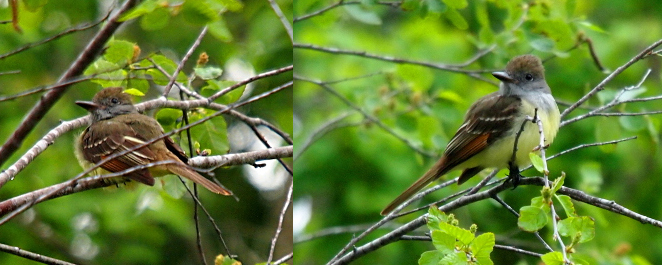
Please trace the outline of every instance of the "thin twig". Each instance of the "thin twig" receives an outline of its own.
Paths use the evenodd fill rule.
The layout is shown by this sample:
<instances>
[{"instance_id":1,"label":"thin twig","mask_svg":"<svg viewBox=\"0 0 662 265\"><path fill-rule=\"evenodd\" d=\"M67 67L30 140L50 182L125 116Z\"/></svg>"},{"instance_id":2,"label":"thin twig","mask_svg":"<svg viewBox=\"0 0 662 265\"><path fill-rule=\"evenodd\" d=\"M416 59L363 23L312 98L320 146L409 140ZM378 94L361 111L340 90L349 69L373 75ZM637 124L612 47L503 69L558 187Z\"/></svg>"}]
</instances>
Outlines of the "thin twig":
<instances>
[{"instance_id":1,"label":"thin twig","mask_svg":"<svg viewBox=\"0 0 662 265\"><path fill-rule=\"evenodd\" d=\"M294 23L308 19L312 17L320 15L330 10L339 6L344 5L362 4L365 2L357 1L351 1L339 0L339 1L321 9L299 17L293 19ZM396 8L400 6L402 2L400 1L395 1L391 2L385 1L377 1L376 4L378 4L390 6Z\"/></svg>"},{"instance_id":2,"label":"thin twig","mask_svg":"<svg viewBox=\"0 0 662 265\"><path fill-rule=\"evenodd\" d=\"M411 64L451 72L462 73L479 80L492 84L496 86L498 84L494 81L486 78L479 74L483 73L496 71L494 70L463 70L464 64L456 64L458 65L434 63L398 58L390 56L385 56L373 54L363 51L352 51L333 48L323 47L311 44L294 43L293 48L307 49L334 54L350 55L379 60L400 64Z\"/></svg>"},{"instance_id":3,"label":"thin twig","mask_svg":"<svg viewBox=\"0 0 662 265\"><path fill-rule=\"evenodd\" d=\"M275 233L272 239L267 264L271 264L275 250L276 244L279 236L282 230L283 226L284 219L288 209L289 209L292 201L293 187L293 178L290 178L290 183L283 207L282 208L279 217L278 225Z\"/></svg>"},{"instance_id":4,"label":"thin twig","mask_svg":"<svg viewBox=\"0 0 662 265\"><path fill-rule=\"evenodd\" d=\"M31 260L42 263L46 264L63 265L73 265L75 264L53 258L35 253L20 249L19 247L15 247L7 245L0 243L0 251L11 254Z\"/></svg>"},{"instance_id":5,"label":"thin twig","mask_svg":"<svg viewBox=\"0 0 662 265\"><path fill-rule=\"evenodd\" d=\"M163 97L167 97L173 85L176 81L177 77L192 54L197 48L206 34L208 30L208 28L206 25L201 31L196 39L182 59L177 66L168 83L165 87L163 93Z\"/></svg>"},{"instance_id":6,"label":"thin twig","mask_svg":"<svg viewBox=\"0 0 662 265\"><path fill-rule=\"evenodd\" d=\"M562 119L575 109L584 103L590 98L596 94L604 89L606 84L612 80L621 73L635 63L649 55L652 51L654 49L662 43L662 38L652 44L648 47L643 50L638 54L623 65L619 67L604 79L596 86L590 91L577 101L577 102L566 109L560 114Z\"/></svg>"},{"instance_id":7,"label":"thin twig","mask_svg":"<svg viewBox=\"0 0 662 265\"><path fill-rule=\"evenodd\" d=\"M278 5L275 0L268 0L269 3L274 12L277 16L285 29L291 41L292 43L293 41L293 30L292 26L288 20L283 13L281 9Z\"/></svg>"}]
</instances>

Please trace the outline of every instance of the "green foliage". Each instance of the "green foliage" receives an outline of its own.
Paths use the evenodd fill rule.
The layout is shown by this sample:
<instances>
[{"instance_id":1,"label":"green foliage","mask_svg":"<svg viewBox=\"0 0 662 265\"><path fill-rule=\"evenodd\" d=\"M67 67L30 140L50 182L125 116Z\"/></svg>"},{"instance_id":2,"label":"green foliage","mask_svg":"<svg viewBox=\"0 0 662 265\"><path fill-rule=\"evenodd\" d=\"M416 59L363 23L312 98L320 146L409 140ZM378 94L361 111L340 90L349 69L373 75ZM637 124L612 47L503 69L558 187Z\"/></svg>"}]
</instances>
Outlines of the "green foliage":
<instances>
[{"instance_id":1,"label":"green foliage","mask_svg":"<svg viewBox=\"0 0 662 265\"><path fill-rule=\"evenodd\" d=\"M212 258L227 251L220 243L215 229L201 210L197 212L200 226L196 227L192 200L175 175L158 178L154 187L135 184L87 191L61 197L38 204L14 220L0 226L0 243L78 264L177 264L202 263L197 247L196 229L200 232L204 255L208 264L212 264ZM39 140L62 121L77 119L89 113L73 103L78 100L90 100L101 87L120 86L133 95L144 93L145 97L135 98L137 103L161 96L159 84L167 83L159 71L148 71L156 66L147 59L153 59L171 75L203 28L188 22L180 12L184 1L138 1L132 16L94 56L96 61L77 76L72 78L73 84L63 87L64 93L2 167L6 169ZM23 30L22 34L17 33L10 23L0 25L0 116L0 138L3 144L31 110L50 89L9 100L5 97L56 84L106 22L84 30L76 30L42 44L39 42L52 38L67 29L76 29L98 22L110 12L112 18L124 1L104 1L72 0L64 1L24 0L19 2L18 23ZM282 25L267 2L215 0L206 2L217 17L208 24L210 30L176 79L198 93L210 81L227 88L225 77L210 73L215 79L203 81L195 74L196 56L205 51L210 59L204 67L224 69L223 75L233 76L237 73L225 68L238 61L253 73L259 73L293 64L291 43ZM199 198L221 231L231 253L246 265L266 261L279 212L272 209L285 194L272 191L264 192L247 181L240 167L218 169L213 172L241 200L216 195L198 187ZM62 134L11 181L0 188L0 197L5 200L66 181L82 172L73 153L74 142L84 127ZM249 116L264 119L293 136L291 88L237 110ZM215 131L206 135L202 128L194 132L193 140L201 151L217 155L227 153L226 124L223 117L217 117L209 125ZM250 95L258 94L291 80L291 75L283 74L252 83ZM146 115L157 113L167 131L180 126L182 110L149 110ZM24 264L32 262L16 255L1 253L0 264ZM292 251L290 243L280 237L275 257L279 258ZM278 4L287 17L292 17L292 2L278 0ZM172 137L188 154L187 136L183 133ZM11 8L0 8L0 21L12 20ZM23 47L31 47L13 55L7 53ZM206 112L194 115L196 119L210 114ZM242 80L249 77L244 75L232 80ZM174 111L174 115L163 115L168 111Z\"/></svg>"},{"instance_id":2,"label":"green foliage","mask_svg":"<svg viewBox=\"0 0 662 265\"><path fill-rule=\"evenodd\" d=\"M537 171L543 173L544 171L543 161L541 156L533 152L531 152L530 154L529 152L530 161Z\"/></svg>"},{"instance_id":3,"label":"green foliage","mask_svg":"<svg viewBox=\"0 0 662 265\"><path fill-rule=\"evenodd\" d=\"M145 0L135 7L129 12L124 14L120 20L125 21L133 19L140 18L140 25L142 29L149 31L159 30L165 28L169 23L170 17L180 15L188 22L194 25L202 26L207 25L209 27L211 34L220 40L226 42L232 41L232 35L225 22L222 16L226 11L239 12L244 7L243 3L237 0L186 0L182 4L164 0Z\"/></svg>"},{"instance_id":4,"label":"green foliage","mask_svg":"<svg viewBox=\"0 0 662 265\"><path fill-rule=\"evenodd\" d=\"M475 236L477 228L473 224L471 230L467 230L456 226L458 222L453 215L446 215L433 206L429 208L427 220L427 225L431 232L431 236L432 242L436 250L422 253L418 263L422 265L441 264L493 264L490 255L492 253L495 243L495 235L492 233L485 233Z\"/></svg>"}]
</instances>

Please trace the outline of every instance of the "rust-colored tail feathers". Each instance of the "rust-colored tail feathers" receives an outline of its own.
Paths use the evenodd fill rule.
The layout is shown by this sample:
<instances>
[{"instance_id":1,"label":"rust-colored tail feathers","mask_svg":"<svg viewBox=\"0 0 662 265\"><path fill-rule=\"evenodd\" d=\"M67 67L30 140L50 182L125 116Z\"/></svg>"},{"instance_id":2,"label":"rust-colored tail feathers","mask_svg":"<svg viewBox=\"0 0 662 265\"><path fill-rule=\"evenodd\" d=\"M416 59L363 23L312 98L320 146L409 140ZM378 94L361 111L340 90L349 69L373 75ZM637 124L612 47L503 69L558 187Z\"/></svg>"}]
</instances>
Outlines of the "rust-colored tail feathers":
<instances>
[{"instance_id":1,"label":"rust-colored tail feathers","mask_svg":"<svg viewBox=\"0 0 662 265\"><path fill-rule=\"evenodd\" d=\"M447 157L443 157L432 166L424 175L415 182L387 206L382 210L381 215L387 215L397 207L416 193L433 181L451 169L447 167L446 158Z\"/></svg>"},{"instance_id":2,"label":"rust-colored tail feathers","mask_svg":"<svg viewBox=\"0 0 662 265\"><path fill-rule=\"evenodd\" d=\"M169 164L165 167L171 172L175 174L189 179L196 183L201 185L207 189L217 194L228 196L232 195L232 192L222 187L208 179L204 177L196 172L191 168L189 166L182 163L183 164Z\"/></svg>"}]
</instances>

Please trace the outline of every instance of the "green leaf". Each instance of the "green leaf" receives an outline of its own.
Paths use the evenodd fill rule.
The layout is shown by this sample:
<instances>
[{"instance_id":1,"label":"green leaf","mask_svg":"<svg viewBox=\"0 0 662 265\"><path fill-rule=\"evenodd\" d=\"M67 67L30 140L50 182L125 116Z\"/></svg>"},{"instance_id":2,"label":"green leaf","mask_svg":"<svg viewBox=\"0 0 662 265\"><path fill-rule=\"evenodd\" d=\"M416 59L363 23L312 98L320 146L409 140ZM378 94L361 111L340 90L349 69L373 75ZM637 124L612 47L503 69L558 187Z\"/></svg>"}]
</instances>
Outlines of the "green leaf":
<instances>
[{"instance_id":1,"label":"green leaf","mask_svg":"<svg viewBox=\"0 0 662 265\"><path fill-rule=\"evenodd\" d=\"M594 222L590 217L586 216L580 217L569 217L558 222L558 231L562 236L571 237L573 238L579 235L579 243L583 243L592 240L595 236L595 226Z\"/></svg>"},{"instance_id":2,"label":"green leaf","mask_svg":"<svg viewBox=\"0 0 662 265\"><path fill-rule=\"evenodd\" d=\"M464 30L468 29L468 24L465 19L461 16L461 14L454 9L449 8L445 14L446 14L446 18L450 20L454 26L458 28L459 29Z\"/></svg>"},{"instance_id":3,"label":"green leaf","mask_svg":"<svg viewBox=\"0 0 662 265\"><path fill-rule=\"evenodd\" d=\"M555 193L563 186L564 182L566 176L564 172L563 172L560 177L556 178L553 182L552 188L552 192Z\"/></svg>"},{"instance_id":4,"label":"green leaf","mask_svg":"<svg viewBox=\"0 0 662 265\"><path fill-rule=\"evenodd\" d=\"M436 249L445 255L449 254L455 251L455 245L456 239L452 236L446 233L439 230L434 230L431 234L432 242Z\"/></svg>"},{"instance_id":5,"label":"green leaf","mask_svg":"<svg viewBox=\"0 0 662 265\"><path fill-rule=\"evenodd\" d=\"M126 89L122 92L124 93L135 96L139 96L141 97L145 95L143 92L137 89L133 88L128 88L130 89Z\"/></svg>"},{"instance_id":6,"label":"green leaf","mask_svg":"<svg viewBox=\"0 0 662 265\"><path fill-rule=\"evenodd\" d=\"M529 156L533 166L537 169L536 170L542 173L544 171L544 167L542 158L537 154L533 152L529 153Z\"/></svg>"},{"instance_id":7,"label":"green leaf","mask_svg":"<svg viewBox=\"0 0 662 265\"><path fill-rule=\"evenodd\" d=\"M233 36L229 29L228 28L223 17L219 17L219 19L212 22L207 25L209 30L210 34L219 40L225 42L232 42L233 40Z\"/></svg>"},{"instance_id":8,"label":"green leaf","mask_svg":"<svg viewBox=\"0 0 662 265\"><path fill-rule=\"evenodd\" d=\"M163 55L158 54L151 57L154 62L162 68L171 76L177 68L177 64ZM159 85L168 85L169 80L160 70L156 69L148 69L146 73L152 76L153 82ZM186 82L187 78L181 70L177 77L177 82ZM152 66L151 62L144 60L141 64L141 66ZM148 65L142 65L146 63Z\"/></svg>"},{"instance_id":9,"label":"green leaf","mask_svg":"<svg viewBox=\"0 0 662 265\"><path fill-rule=\"evenodd\" d=\"M171 197L175 199L181 199L187 191L177 176L172 174L159 178L159 182L163 183L163 190ZM186 182L190 184L192 181L185 179Z\"/></svg>"},{"instance_id":10,"label":"green leaf","mask_svg":"<svg viewBox=\"0 0 662 265\"><path fill-rule=\"evenodd\" d=\"M607 32L603 29L598 26L587 21L582 21L578 23L578 24L588 29L599 33L602 33L606 34Z\"/></svg>"},{"instance_id":11,"label":"green leaf","mask_svg":"<svg viewBox=\"0 0 662 265\"><path fill-rule=\"evenodd\" d=\"M156 114L156 120L163 126L170 126L174 124L181 116L182 118L182 112L181 110L166 108L164 108L159 110Z\"/></svg>"},{"instance_id":12,"label":"green leaf","mask_svg":"<svg viewBox=\"0 0 662 265\"><path fill-rule=\"evenodd\" d=\"M437 264L442 265L468 265L466 254L463 252L456 252L449 255L447 255Z\"/></svg>"},{"instance_id":13,"label":"green leaf","mask_svg":"<svg viewBox=\"0 0 662 265\"><path fill-rule=\"evenodd\" d=\"M124 64L128 62L132 59L134 52L134 46L137 44L122 40L112 40L108 42L108 47L105 52L104 57L107 61L118 64Z\"/></svg>"},{"instance_id":14,"label":"green leaf","mask_svg":"<svg viewBox=\"0 0 662 265\"><path fill-rule=\"evenodd\" d=\"M495 235L492 233L485 233L476 237L471 243L470 247L474 256L478 261L479 264L484 265L490 265L494 263L490 260L490 255L495 245Z\"/></svg>"},{"instance_id":15,"label":"green leaf","mask_svg":"<svg viewBox=\"0 0 662 265\"><path fill-rule=\"evenodd\" d=\"M431 206L428 211L428 215L426 221L427 221L427 225L430 231L441 229L440 228L439 223L442 222L446 222L448 217L442 212L437 208L435 206Z\"/></svg>"},{"instance_id":16,"label":"green leaf","mask_svg":"<svg viewBox=\"0 0 662 265\"><path fill-rule=\"evenodd\" d=\"M139 17L143 15L151 12L155 10L159 5L159 0L146 0L141 3L128 12L122 15L119 19L120 22L128 20Z\"/></svg>"},{"instance_id":17,"label":"green leaf","mask_svg":"<svg viewBox=\"0 0 662 265\"><path fill-rule=\"evenodd\" d=\"M566 214L566 216L571 217L576 217L577 215L574 205L570 197L566 195L557 195L556 198L561 204Z\"/></svg>"},{"instance_id":18,"label":"green leaf","mask_svg":"<svg viewBox=\"0 0 662 265\"><path fill-rule=\"evenodd\" d=\"M544 227L547 223L548 219L544 212L541 208L530 206L525 206L520 209L520 216L518 219L518 226L523 230L529 232L534 232L539 230Z\"/></svg>"},{"instance_id":19,"label":"green leaf","mask_svg":"<svg viewBox=\"0 0 662 265\"><path fill-rule=\"evenodd\" d=\"M223 72L224 71L220 68L212 66L207 66L203 67L195 67L194 69L194 73L200 78L204 80L216 79L220 77Z\"/></svg>"},{"instance_id":20,"label":"green leaf","mask_svg":"<svg viewBox=\"0 0 662 265\"><path fill-rule=\"evenodd\" d=\"M127 87L129 88L133 88L138 90L144 94L148 91L150 86L148 81L145 79L144 74L141 73L132 78L127 80Z\"/></svg>"},{"instance_id":21,"label":"green leaf","mask_svg":"<svg viewBox=\"0 0 662 265\"><path fill-rule=\"evenodd\" d=\"M210 148L215 153L227 153L229 147L227 137L227 127L225 120L221 115L205 122L201 125L191 128L191 134L193 139L199 141L202 149ZM192 123L216 111L205 110L203 109L188 116L191 123Z\"/></svg>"},{"instance_id":22,"label":"green leaf","mask_svg":"<svg viewBox=\"0 0 662 265\"><path fill-rule=\"evenodd\" d=\"M181 13L185 20L195 25L204 25L218 18L218 13L216 13L206 1L202 0L186 0L182 6Z\"/></svg>"},{"instance_id":23,"label":"green leaf","mask_svg":"<svg viewBox=\"0 0 662 265\"><path fill-rule=\"evenodd\" d=\"M441 231L445 232L451 236L455 238L462 243L462 244L467 245L471 243L475 237L475 235L468 230L459 227L446 223L443 222L439 224L440 228Z\"/></svg>"},{"instance_id":24,"label":"green leaf","mask_svg":"<svg viewBox=\"0 0 662 265\"><path fill-rule=\"evenodd\" d=\"M440 251L434 250L432 251L427 251L422 253L418 261L418 265L436 265L444 258L445 254L441 253Z\"/></svg>"},{"instance_id":25,"label":"green leaf","mask_svg":"<svg viewBox=\"0 0 662 265\"><path fill-rule=\"evenodd\" d=\"M489 14L487 10L487 2L485 1L481 1L481 2L476 4L476 18L478 22L482 27L481 28L489 28L490 23Z\"/></svg>"},{"instance_id":26,"label":"green leaf","mask_svg":"<svg viewBox=\"0 0 662 265\"><path fill-rule=\"evenodd\" d=\"M455 92L451 90L443 90L438 94L438 98L447 100L451 102L452 103L464 103L465 101L460 95Z\"/></svg>"},{"instance_id":27,"label":"green leaf","mask_svg":"<svg viewBox=\"0 0 662 265\"><path fill-rule=\"evenodd\" d=\"M541 258L542 261L547 265L564 265L563 254L559 252L555 251L556 252L551 252L544 254Z\"/></svg>"},{"instance_id":28,"label":"green leaf","mask_svg":"<svg viewBox=\"0 0 662 265\"><path fill-rule=\"evenodd\" d=\"M150 31L161 29L165 27L168 23L171 15L168 9L164 8L158 8L152 12L148 13L141 18L140 23L141 28L145 30Z\"/></svg>"},{"instance_id":29,"label":"green leaf","mask_svg":"<svg viewBox=\"0 0 662 265\"><path fill-rule=\"evenodd\" d=\"M541 208L546 205L542 196L538 196L531 199L531 206Z\"/></svg>"},{"instance_id":30,"label":"green leaf","mask_svg":"<svg viewBox=\"0 0 662 265\"><path fill-rule=\"evenodd\" d=\"M84 75L95 75L95 79L91 81L105 87L122 86L122 84L127 75L127 72L120 68L117 64L106 61L102 57L92 64L84 71Z\"/></svg>"}]
</instances>

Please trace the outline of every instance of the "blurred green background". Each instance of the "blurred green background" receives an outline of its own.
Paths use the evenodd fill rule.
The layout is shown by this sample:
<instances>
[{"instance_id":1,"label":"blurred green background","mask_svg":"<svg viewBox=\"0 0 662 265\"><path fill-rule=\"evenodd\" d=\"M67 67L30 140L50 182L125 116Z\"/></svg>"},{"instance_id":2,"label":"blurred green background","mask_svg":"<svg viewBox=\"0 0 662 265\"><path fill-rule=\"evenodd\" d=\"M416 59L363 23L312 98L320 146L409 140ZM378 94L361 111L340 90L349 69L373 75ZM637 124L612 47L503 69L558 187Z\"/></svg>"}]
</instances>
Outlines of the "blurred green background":
<instances>
[{"instance_id":1,"label":"blurred green background","mask_svg":"<svg viewBox=\"0 0 662 265\"><path fill-rule=\"evenodd\" d=\"M296 81L295 104L295 242L329 228L372 224L381 219L380 211L433 164L461 123L464 113L475 100L497 89L495 85L462 74L409 64L400 64L351 55L323 52L295 46L295 76L326 82L343 97L380 120L400 136L434 156L421 154L383 129L369 122L339 99L319 86L303 81ZM434 1L404 1L403 5L394 7L386 2L362 1L340 6L308 19L296 20L333 4L338 1L295 1L295 42L417 61L446 64L462 64L481 50L493 48L489 53L465 69L502 69L511 57L532 52L545 60L546 78L562 111L608 76L595 66L585 42L575 47L578 39L590 38L601 62L609 72L624 64L646 47L662 38L662 18L659 14L659 4L648 1L502 1ZM662 159L660 145L661 115L632 117L592 117L563 127L547 154L551 155L578 145L637 136L635 140L608 146L585 148L549 161L551 176L567 173L565 185L620 204L646 216L661 220ZM662 264L662 229L576 201L578 213L595 218L596 238L577 247L575 256L596 264ZM518 230L517 219L494 201L482 201L455 211L462 227L477 223L479 232L494 232L497 236L497 244L511 245L540 253L547 252L532 235ZM632 92L631 96L646 97L662 94L659 56L652 55L634 65L607 84L605 89L582 106L593 108L611 100L620 89L638 84L648 68L652 71L641 88ZM328 235L295 244L295 264L322 264L328 261L362 229L347 233ZM433 249L431 242L400 241L363 256L354 264L415 264L422 252ZM529 204L532 197L539 195L540 187L523 186L500 194L515 210ZM492 254L495 264L539 264L539 259L496 249ZM619 106L607 112L634 112L662 110L660 102L645 102ZM475 178L461 187L454 185L427 196L419 206L476 184L480 178ZM373 233L356 246L362 245L419 215L413 214ZM551 229L543 229L542 236L558 251L558 244L551 239ZM326 134L318 131L335 119L340 119ZM586 113L587 109L577 109L565 119ZM527 170L522 175L537 176L535 170ZM488 72L481 77L497 83ZM457 177L460 172L454 172L445 178Z\"/></svg>"},{"instance_id":2,"label":"blurred green background","mask_svg":"<svg viewBox=\"0 0 662 265\"><path fill-rule=\"evenodd\" d=\"M201 264L196 244L192 199L187 195L175 198L161 188L138 185L133 189L123 187L83 192L41 203L0 227L0 242L26 250L80 264ZM198 55L204 51L209 55L209 64L226 70L222 80L243 80L255 74L291 65L293 59L291 41L267 1L246 1L241 9L221 14L228 31L224 38L209 32L182 71L190 75ZM286 177L270 189L262 189L252 185L243 166L218 169L215 176L238 196L239 202L229 197L220 197L201 188L200 199L220 228L230 251L246 264L266 261L287 190ZM0 55L54 35L68 28L97 21L106 15L110 6L124 1L20 1L19 24L24 33L16 33L10 23L0 25ZM0 60L0 72L17 71L21 73L0 75L0 97L12 95L39 86L53 84L75 59L100 27L75 33ZM167 19L160 27L145 26L140 18L129 21L114 35L114 39L130 41L140 46L143 55L159 52L178 62L183 57L202 29L201 23L191 23L190 16L165 12ZM73 140L81 132L82 128L64 135L40 155L12 181L0 188L0 196L2 200L62 182L77 175L81 170L73 155ZM64 120L71 120L88 114L73 102L77 100L89 100L101 87L89 81L71 86L9 160L1 166L7 168L48 131ZM249 116L261 118L292 134L292 88L286 90L237 110ZM0 143L5 141L40 97L40 93L0 103ZM205 258L211 263L216 255L226 253L207 217L200 215ZM290 81L293 75L287 73L254 82L251 97ZM279 258L291 252L291 222L288 217L274 257ZM37 264L25 259L0 252L0 264ZM11 12L6 1L0 9L0 20L11 20ZM291 20L292 1L276 1ZM155 98L160 92L153 86L145 99ZM45 5L28 12L24 3ZM164 181L177 185L175 177L164 177ZM212 155L224 154L230 150L212 150ZM176 7L181 2L168 1ZM215 139L228 144L227 139ZM235 121L229 120L227 124L234 125ZM271 172L273 176L283 173Z\"/></svg>"}]
</instances>

